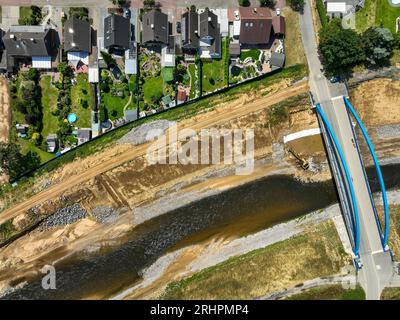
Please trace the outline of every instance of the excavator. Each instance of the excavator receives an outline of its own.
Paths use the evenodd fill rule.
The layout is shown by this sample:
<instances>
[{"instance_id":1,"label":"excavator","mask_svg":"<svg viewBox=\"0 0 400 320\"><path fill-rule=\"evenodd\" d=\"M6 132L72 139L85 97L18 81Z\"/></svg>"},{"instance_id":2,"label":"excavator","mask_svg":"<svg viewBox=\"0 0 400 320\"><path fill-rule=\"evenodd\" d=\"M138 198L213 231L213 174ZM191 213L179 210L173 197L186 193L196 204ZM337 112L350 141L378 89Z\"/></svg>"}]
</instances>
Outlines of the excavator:
<instances>
[{"instance_id":1,"label":"excavator","mask_svg":"<svg viewBox=\"0 0 400 320\"><path fill-rule=\"evenodd\" d=\"M290 153L296 158L296 163L304 170L308 170L309 168L309 163L306 159L302 158L299 154L294 151L293 149L289 148L288 151Z\"/></svg>"}]
</instances>

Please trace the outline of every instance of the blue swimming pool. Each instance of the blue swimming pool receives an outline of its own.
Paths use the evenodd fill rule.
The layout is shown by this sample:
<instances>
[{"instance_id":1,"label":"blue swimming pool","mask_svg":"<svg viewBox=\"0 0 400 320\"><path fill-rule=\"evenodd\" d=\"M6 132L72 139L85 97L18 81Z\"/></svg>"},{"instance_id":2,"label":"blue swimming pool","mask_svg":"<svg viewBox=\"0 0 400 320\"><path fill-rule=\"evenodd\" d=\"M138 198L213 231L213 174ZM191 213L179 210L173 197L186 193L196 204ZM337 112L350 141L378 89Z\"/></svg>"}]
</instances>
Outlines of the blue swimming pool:
<instances>
[{"instance_id":1,"label":"blue swimming pool","mask_svg":"<svg viewBox=\"0 0 400 320\"><path fill-rule=\"evenodd\" d=\"M68 115L67 118L68 122L72 124L73 123L77 121L77 116L73 113L72 113Z\"/></svg>"}]
</instances>

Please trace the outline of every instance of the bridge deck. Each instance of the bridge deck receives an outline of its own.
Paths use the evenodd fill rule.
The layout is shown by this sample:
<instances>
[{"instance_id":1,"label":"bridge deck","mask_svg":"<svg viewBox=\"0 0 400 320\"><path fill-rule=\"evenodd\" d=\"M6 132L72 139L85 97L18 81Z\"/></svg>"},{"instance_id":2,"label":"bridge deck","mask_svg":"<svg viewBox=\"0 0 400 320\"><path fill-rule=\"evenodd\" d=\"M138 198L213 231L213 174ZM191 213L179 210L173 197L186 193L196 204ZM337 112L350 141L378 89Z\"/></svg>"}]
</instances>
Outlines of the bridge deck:
<instances>
[{"instance_id":1,"label":"bridge deck","mask_svg":"<svg viewBox=\"0 0 400 320\"><path fill-rule=\"evenodd\" d=\"M355 136L349 114L342 96L320 104L337 138L345 158L354 188L359 215L360 231L360 259L363 267L360 273L360 279L369 297L366 298L378 299L382 289L390 280L393 271L390 253L383 251L381 238L377 223L368 183L365 174L364 165L359 152L356 136ZM330 154L330 162L335 161ZM342 199L342 201L350 201L348 199ZM347 183L342 181L342 184L347 185Z\"/></svg>"}]
</instances>

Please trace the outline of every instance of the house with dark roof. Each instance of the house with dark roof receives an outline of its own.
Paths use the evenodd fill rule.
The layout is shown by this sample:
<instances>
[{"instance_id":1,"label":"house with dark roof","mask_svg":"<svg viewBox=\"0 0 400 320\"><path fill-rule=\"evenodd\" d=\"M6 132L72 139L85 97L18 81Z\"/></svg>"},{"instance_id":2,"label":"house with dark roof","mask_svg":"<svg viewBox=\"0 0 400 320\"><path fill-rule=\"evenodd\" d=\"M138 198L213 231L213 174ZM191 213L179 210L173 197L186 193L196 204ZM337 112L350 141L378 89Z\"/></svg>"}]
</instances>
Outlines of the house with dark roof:
<instances>
[{"instance_id":1,"label":"house with dark roof","mask_svg":"<svg viewBox=\"0 0 400 320\"><path fill-rule=\"evenodd\" d=\"M168 45L169 38L169 28L168 15L158 10L153 9L143 15L142 20L142 43L148 45L159 45L161 44Z\"/></svg>"},{"instance_id":2,"label":"house with dark roof","mask_svg":"<svg viewBox=\"0 0 400 320\"><path fill-rule=\"evenodd\" d=\"M7 52L7 59L11 58L14 60L14 64L20 62L28 64L32 64L33 69L34 68L50 69L52 66L52 62L58 54L58 48L60 43L58 34L56 30L43 26L24 26L11 26L9 31L4 35L3 40L4 46Z\"/></svg>"},{"instance_id":3,"label":"house with dark roof","mask_svg":"<svg viewBox=\"0 0 400 320\"><path fill-rule=\"evenodd\" d=\"M65 22L64 29L64 49L67 53L68 61L81 61L88 66L89 63L89 56L91 52L92 47L91 38L91 27L88 21L79 19L73 17Z\"/></svg>"},{"instance_id":4,"label":"house with dark roof","mask_svg":"<svg viewBox=\"0 0 400 320\"><path fill-rule=\"evenodd\" d=\"M129 49L130 45L131 35L131 27L130 20L122 16L113 14L104 19L104 47L110 51L115 50L119 51Z\"/></svg>"},{"instance_id":5,"label":"house with dark roof","mask_svg":"<svg viewBox=\"0 0 400 320\"><path fill-rule=\"evenodd\" d=\"M208 59L221 57L221 41L220 26L218 22L218 16L213 12L207 8L199 14L198 12L189 10L182 15L182 48L185 53L192 55L198 52L202 58Z\"/></svg>"},{"instance_id":6,"label":"house with dark roof","mask_svg":"<svg viewBox=\"0 0 400 320\"><path fill-rule=\"evenodd\" d=\"M79 19L73 17L65 22L64 29L64 50L68 52L70 51L91 53L91 27L88 21Z\"/></svg>"},{"instance_id":7,"label":"house with dark roof","mask_svg":"<svg viewBox=\"0 0 400 320\"><path fill-rule=\"evenodd\" d=\"M199 44L200 48L200 56L203 58L221 58L221 39L220 28L217 15L207 8L199 15L200 42Z\"/></svg>"},{"instance_id":8,"label":"house with dark roof","mask_svg":"<svg viewBox=\"0 0 400 320\"><path fill-rule=\"evenodd\" d=\"M283 36L285 33L285 22L284 17L273 15L273 12L268 8L260 7L262 8L240 7L239 10L238 21L240 25L239 37L239 41L242 46L246 46L269 45L275 36Z\"/></svg>"},{"instance_id":9,"label":"house with dark roof","mask_svg":"<svg viewBox=\"0 0 400 320\"><path fill-rule=\"evenodd\" d=\"M199 31L199 17L197 11L188 10L183 14L181 19L182 37L182 50L193 53L197 51L199 47L199 38L200 40Z\"/></svg>"},{"instance_id":10,"label":"house with dark roof","mask_svg":"<svg viewBox=\"0 0 400 320\"><path fill-rule=\"evenodd\" d=\"M6 52L3 41L3 37L5 33L1 28L0 31L0 71L8 71L7 55Z\"/></svg>"}]
</instances>

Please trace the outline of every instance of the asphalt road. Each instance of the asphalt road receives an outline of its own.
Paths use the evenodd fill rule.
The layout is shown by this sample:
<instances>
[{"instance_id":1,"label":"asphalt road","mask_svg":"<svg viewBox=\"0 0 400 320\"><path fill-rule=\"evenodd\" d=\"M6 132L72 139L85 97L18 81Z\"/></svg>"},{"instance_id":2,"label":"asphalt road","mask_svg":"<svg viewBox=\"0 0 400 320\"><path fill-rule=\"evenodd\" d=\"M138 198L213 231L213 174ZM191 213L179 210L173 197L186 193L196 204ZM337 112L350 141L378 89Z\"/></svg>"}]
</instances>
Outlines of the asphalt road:
<instances>
[{"instance_id":1,"label":"asphalt road","mask_svg":"<svg viewBox=\"0 0 400 320\"><path fill-rule=\"evenodd\" d=\"M310 5L307 0L306 1L304 13L301 17L301 28L303 41L310 71L310 87L316 101L320 103L322 108L338 139L348 166L351 178L354 186L359 214L360 226L360 257L363 267L359 273L359 280L366 293L367 299L379 299L380 294L384 287L388 285L393 274L393 266L389 252L383 252L380 238L371 201L367 183L364 174L363 164L360 158L355 142L356 138L352 129L352 123L350 119L342 97L343 95L347 95L346 87L340 83L333 84L323 75L321 63L319 59Z\"/></svg>"}]
</instances>

